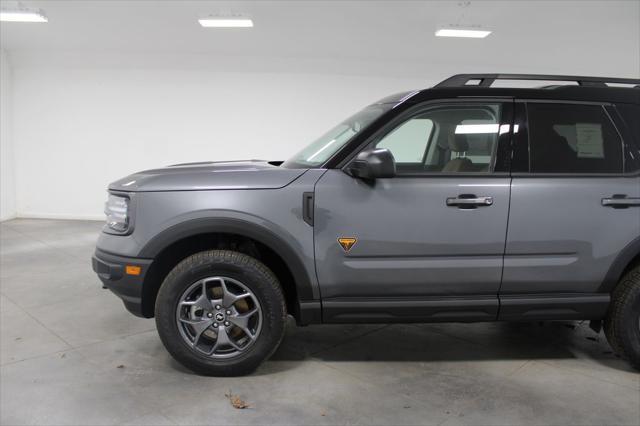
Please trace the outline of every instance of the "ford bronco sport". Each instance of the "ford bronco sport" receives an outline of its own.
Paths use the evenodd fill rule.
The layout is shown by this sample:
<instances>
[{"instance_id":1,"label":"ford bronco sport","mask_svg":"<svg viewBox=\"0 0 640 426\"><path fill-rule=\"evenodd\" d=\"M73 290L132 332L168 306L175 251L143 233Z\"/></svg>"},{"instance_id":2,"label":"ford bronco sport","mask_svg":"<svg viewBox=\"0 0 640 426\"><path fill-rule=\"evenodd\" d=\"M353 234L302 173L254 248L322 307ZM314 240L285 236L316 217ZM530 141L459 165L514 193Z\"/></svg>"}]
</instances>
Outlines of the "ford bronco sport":
<instances>
[{"instance_id":1,"label":"ford bronco sport","mask_svg":"<svg viewBox=\"0 0 640 426\"><path fill-rule=\"evenodd\" d=\"M203 375L236 375L249 373L276 350L283 337L287 313L299 324L458 321L590 320L596 332L602 327L613 349L640 369L640 79L500 74L455 75L432 88L385 98L350 117L287 161L202 162L140 172L110 184L106 208L107 222L97 244L92 266L104 284L122 299L127 309L138 316L156 318L158 332L168 351L182 364ZM533 88L495 87L506 80L551 81L563 83Z\"/></svg>"}]
</instances>

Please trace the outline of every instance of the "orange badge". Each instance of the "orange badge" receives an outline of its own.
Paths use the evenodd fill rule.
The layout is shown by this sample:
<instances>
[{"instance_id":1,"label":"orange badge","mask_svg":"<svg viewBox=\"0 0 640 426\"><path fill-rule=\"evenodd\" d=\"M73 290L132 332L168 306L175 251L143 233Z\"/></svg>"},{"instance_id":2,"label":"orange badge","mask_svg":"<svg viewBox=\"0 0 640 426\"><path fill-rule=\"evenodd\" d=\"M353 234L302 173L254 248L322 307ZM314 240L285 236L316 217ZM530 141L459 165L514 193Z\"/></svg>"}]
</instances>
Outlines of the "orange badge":
<instances>
[{"instance_id":1,"label":"orange badge","mask_svg":"<svg viewBox=\"0 0 640 426\"><path fill-rule=\"evenodd\" d=\"M336 239L345 252L349 252L352 247L356 244L357 240L355 237L344 237Z\"/></svg>"}]
</instances>

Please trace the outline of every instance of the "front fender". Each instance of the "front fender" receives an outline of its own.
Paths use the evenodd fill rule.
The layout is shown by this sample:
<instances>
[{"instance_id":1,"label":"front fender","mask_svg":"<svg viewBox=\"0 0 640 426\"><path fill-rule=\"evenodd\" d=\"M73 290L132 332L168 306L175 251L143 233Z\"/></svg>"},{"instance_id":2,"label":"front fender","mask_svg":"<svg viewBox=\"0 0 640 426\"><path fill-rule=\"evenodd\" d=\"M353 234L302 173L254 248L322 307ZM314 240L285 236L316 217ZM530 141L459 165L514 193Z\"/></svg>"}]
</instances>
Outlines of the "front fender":
<instances>
[{"instance_id":1,"label":"front fender","mask_svg":"<svg viewBox=\"0 0 640 426\"><path fill-rule=\"evenodd\" d=\"M295 239L286 239L282 237L283 233L270 229L268 225L275 227L275 225L266 223L260 224L246 220L234 218L211 217L187 220L169 227L152 238L143 247L140 252L139 257L152 259L158 256L164 249L185 238L202 234L215 233L235 234L255 240L271 249L280 256L287 264L295 280L298 297L300 301L311 301L319 298L317 286L309 274L305 265L313 265L313 259L304 259L301 255L302 251Z\"/></svg>"}]
</instances>

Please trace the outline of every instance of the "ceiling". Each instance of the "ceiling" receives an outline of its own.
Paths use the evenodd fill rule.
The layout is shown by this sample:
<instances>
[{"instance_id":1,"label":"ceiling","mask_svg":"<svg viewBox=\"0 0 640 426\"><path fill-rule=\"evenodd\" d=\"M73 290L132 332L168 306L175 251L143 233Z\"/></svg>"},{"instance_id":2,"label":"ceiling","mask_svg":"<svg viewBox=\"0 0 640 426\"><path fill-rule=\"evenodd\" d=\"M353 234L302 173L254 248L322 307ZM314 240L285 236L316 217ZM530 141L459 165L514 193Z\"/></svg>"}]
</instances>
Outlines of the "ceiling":
<instances>
[{"instance_id":1,"label":"ceiling","mask_svg":"<svg viewBox=\"0 0 640 426\"><path fill-rule=\"evenodd\" d=\"M174 1L25 1L22 5L44 9L49 19L47 24L0 23L1 46L17 64L58 64L62 66L191 67L213 67L225 69L260 69L270 71L291 70L295 71L416 76L426 72L456 69L479 71L578 73L607 74L632 77L640 77L640 1L478 1L468 2L446 1L258 1L254 2ZM250 29L202 29L195 20L212 13L240 13L253 18L255 27ZM480 25L494 31L487 39L458 39L436 38L433 31L447 24ZM3 8L14 6L16 2L1 0Z\"/></svg>"}]
</instances>

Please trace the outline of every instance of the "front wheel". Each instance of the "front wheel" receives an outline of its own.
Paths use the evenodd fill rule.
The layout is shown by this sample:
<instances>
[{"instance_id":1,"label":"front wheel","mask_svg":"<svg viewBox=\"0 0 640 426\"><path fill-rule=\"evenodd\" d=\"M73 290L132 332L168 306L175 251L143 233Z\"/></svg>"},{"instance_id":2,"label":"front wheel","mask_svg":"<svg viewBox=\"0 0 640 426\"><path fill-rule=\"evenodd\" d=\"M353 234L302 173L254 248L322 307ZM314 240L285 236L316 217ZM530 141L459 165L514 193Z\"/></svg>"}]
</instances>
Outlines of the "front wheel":
<instances>
[{"instance_id":1,"label":"front wheel","mask_svg":"<svg viewBox=\"0 0 640 426\"><path fill-rule=\"evenodd\" d=\"M614 350L628 360L633 367L640 370L640 266L637 266L624 275L614 290L608 313L604 323L604 330L610 344Z\"/></svg>"},{"instance_id":2,"label":"front wheel","mask_svg":"<svg viewBox=\"0 0 640 426\"><path fill-rule=\"evenodd\" d=\"M156 324L162 342L174 358L188 368L199 374L218 376L236 376L250 373L276 350L284 334L286 319L286 308L281 288L276 277L264 264L246 254L225 250L212 250L195 254L180 262L167 276L159 291L155 308Z\"/></svg>"}]
</instances>

